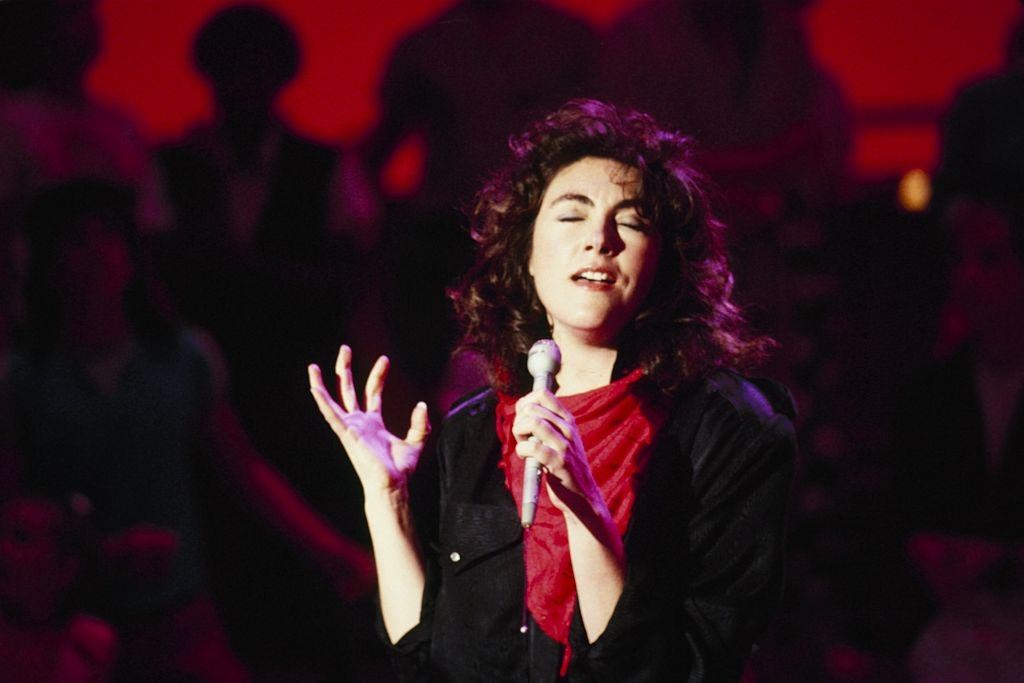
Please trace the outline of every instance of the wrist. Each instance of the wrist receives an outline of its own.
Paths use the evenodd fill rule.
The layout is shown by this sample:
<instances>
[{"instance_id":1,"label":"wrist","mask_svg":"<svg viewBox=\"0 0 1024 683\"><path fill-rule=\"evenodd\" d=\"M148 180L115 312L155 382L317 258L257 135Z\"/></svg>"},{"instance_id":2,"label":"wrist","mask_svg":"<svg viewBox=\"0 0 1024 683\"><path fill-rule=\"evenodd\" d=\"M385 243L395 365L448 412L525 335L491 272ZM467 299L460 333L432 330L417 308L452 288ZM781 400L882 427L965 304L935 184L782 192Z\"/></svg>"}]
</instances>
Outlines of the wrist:
<instances>
[{"instance_id":1,"label":"wrist","mask_svg":"<svg viewBox=\"0 0 1024 683\"><path fill-rule=\"evenodd\" d=\"M570 510L564 510L564 519L571 544L573 538L581 539L589 537L595 540L599 544L608 548L617 556L621 556L622 548L622 539L615 521L607 507L602 505L599 509L588 509L581 516Z\"/></svg>"},{"instance_id":2,"label":"wrist","mask_svg":"<svg viewBox=\"0 0 1024 683\"><path fill-rule=\"evenodd\" d=\"M364 506L364 512L368 521L393 519L404 520L411 516L409 505L409 496L407 487L403 485L399 487L379 489L373 492L365 491Z\"/></svg>"},{"instance_id":3,"label":"wrist","mask_svg":"<svg viewBox=\"0 0 1024 683\"><path fill-rule=\"evenodd\" d=\"M615 526L611 513L602 495L595 485L586 490L571 492L555 491L555 496L559 500L557 506L562 512L566 524L583 527L592 527L596 524L602 526ZM551 487L548 494L553 493Z\"/></svg>"},{"instance_id":4,"label":"wrist","mask_svg":"<svg viewBox=\"0 0 1024 683\"><path fill-rule=\"evenodd\" d=\"M614 529L616 526L610 512L605 506L597 509L592 508L588 508L584 510L576 510L568 507L563 510L563 515L566 526L580 529L584 528L588 529L601 528Z\"/></svg>"}]
</instances>

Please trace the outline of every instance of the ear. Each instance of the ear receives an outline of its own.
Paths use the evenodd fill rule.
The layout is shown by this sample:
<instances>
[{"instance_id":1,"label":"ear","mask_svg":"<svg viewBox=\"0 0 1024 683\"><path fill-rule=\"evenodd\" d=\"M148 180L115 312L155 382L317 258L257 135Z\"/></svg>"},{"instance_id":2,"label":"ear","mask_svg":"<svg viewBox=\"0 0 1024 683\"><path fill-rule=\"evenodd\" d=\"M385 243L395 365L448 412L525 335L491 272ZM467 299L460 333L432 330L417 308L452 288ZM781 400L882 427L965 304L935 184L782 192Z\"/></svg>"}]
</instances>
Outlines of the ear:
<instances>
[{"instance_id":1,"label":"ear","mask_svg":"<svg viewBox=\"0 0 1024 683\"><path fill-rule=\"evenodd\" d=\"M534 246L534 241L536 225L536 216L530 224L526 253L527 261L527 271L530 277L534 279L535 275L533 268Z\"/></svg>"}]
</instances>

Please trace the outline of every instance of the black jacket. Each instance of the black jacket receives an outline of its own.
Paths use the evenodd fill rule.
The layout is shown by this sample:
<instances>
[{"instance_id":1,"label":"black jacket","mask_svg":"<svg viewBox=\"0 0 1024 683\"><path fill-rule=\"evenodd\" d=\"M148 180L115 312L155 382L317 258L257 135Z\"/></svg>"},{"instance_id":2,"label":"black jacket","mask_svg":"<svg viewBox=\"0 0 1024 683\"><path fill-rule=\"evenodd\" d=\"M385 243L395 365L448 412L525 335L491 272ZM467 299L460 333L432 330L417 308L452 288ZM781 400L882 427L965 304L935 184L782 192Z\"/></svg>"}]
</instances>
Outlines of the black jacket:
<instances>
[{"instance_id":1,"label":"black jacket","mask_svg":"<svg viewBox=\"0 0 1024 683\"><path fill-rule=\"evenodd\" d=\"M738 680L751 644L779 608L783 578L783 524L795 453L792 400L777 385L750 381L723 370L680 393L641 481L625 540L627 571L625 588L606 630L594 643L588 643L577 607L571 631L570 681ZM500 681L556 681L562 648L531 622L526 635L520 632L524 599L522 536L516 507L499 468L500 447L495 428L495 395L483 390L455 407L442 426L437 452L440 475L440 526L427 561L428 575L420 622L392 648L402 680Z\"/></svg>"}]
</instances>

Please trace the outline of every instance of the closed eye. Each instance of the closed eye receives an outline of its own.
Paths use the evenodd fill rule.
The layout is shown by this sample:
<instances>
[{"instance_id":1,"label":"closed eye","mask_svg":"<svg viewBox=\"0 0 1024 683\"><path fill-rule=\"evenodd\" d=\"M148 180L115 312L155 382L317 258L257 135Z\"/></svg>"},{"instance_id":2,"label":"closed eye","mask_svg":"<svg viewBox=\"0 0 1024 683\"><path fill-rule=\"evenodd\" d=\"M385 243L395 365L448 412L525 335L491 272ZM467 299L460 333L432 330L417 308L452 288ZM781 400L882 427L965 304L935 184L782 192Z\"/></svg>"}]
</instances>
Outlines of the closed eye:
<instances>
[{"instance_id":1,"label":"closed eye","mask_svg":"<svg viewBox=\"0 0 1024 683\"><path fill-rule=\"evenodd\" d=\"M580 222L584 220L584 218L580 216L566 216L558 218L559 222Z\"/></svg>"},{"instance_id":2,"label":"closed eye","mask_svg":"<svg viewBox=\"0 0 1024 683\"><path fill-rule=\"evenodd\" d=\"M650 227L647 222L637 219L627 219L623 220L617 220L617 225L641 232L646 232Z\"/></svg>"}]
</instances>

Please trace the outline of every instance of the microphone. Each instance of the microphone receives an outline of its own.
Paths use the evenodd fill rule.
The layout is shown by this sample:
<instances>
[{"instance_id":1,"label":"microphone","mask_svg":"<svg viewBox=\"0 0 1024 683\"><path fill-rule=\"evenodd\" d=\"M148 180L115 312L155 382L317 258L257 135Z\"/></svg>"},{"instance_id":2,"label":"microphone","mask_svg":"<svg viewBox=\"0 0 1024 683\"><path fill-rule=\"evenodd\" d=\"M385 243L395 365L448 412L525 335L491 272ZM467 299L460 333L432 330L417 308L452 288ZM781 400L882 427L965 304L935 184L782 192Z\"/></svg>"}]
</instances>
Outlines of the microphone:
<instances>
[{"instance_id":1,"label":"microphone","mask_svg":"<svg viewBox=\"0 0 1024 683\"><path fill-rule=\"evenodd\" d=\"M554 374L558 372L561 360L559 348L552 339L541 339L533 344L528 353L527 368L533 379L533 390L552 389ZM533 524L539 495L540 467L535 458L529 457L525 458L521 518L522 528L528 528ZM530 436L531 441L537 438Z\"/></svg>"}]
</instances>

